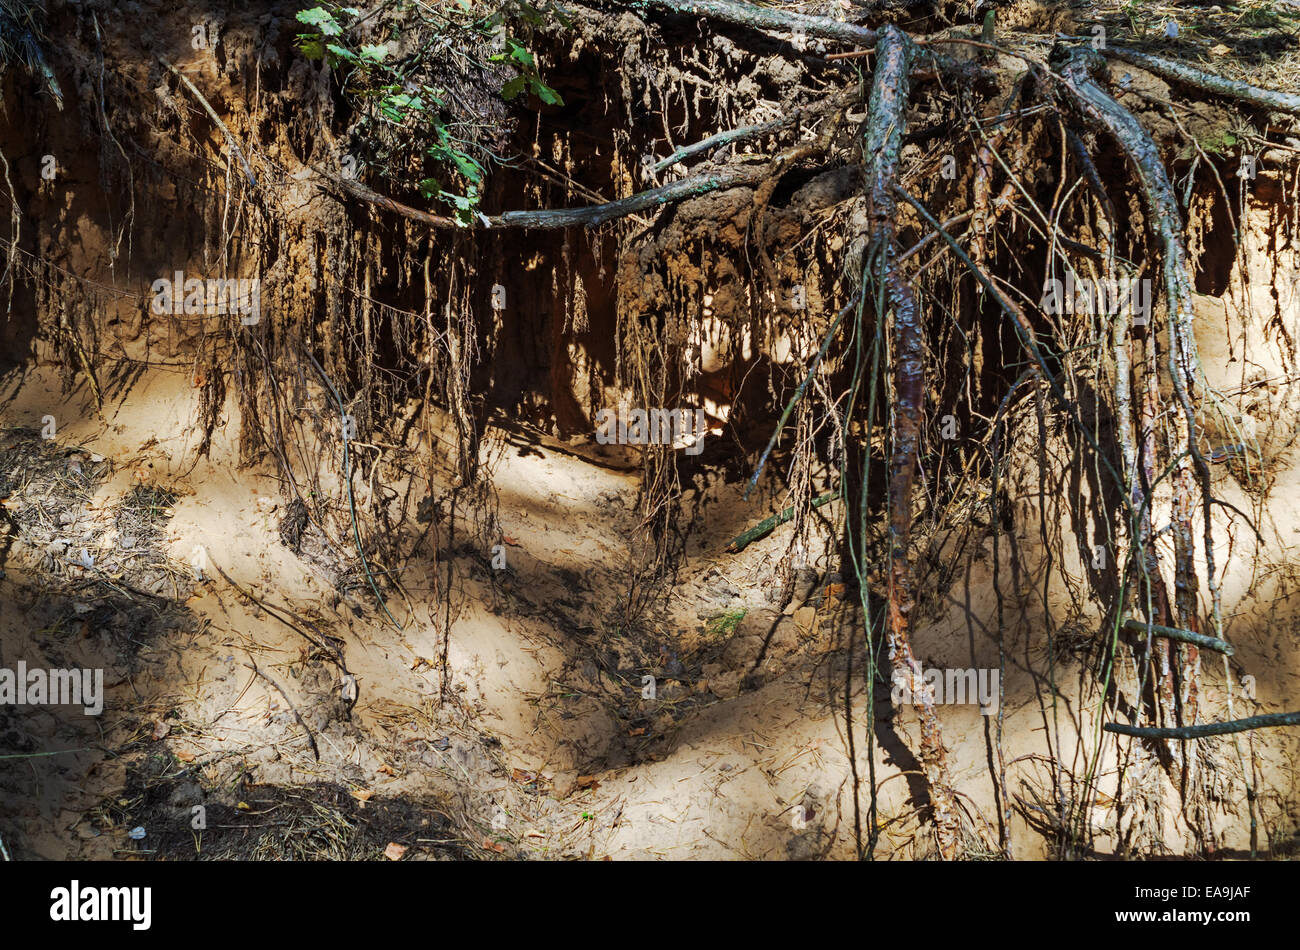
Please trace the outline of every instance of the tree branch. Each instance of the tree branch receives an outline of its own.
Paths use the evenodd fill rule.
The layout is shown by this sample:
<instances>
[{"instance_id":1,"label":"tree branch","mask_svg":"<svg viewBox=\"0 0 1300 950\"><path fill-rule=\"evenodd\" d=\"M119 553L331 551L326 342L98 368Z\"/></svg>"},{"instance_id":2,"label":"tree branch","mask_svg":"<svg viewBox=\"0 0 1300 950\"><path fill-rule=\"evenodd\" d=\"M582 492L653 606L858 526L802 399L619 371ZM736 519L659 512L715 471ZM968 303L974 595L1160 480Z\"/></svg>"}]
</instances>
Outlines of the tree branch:
<instances>
[{"instance_id":1,"label":"tree branch","mask_svg":"<svg viewBox=\"0 0 1300 950\"><path fill-rule=\"evenodd\" d=\"M1227 656L1235 655L1235 648L1225 640L1191 631L1146 622L1132 618L1124 620L1123 628L1130 632L1171 639L1219 652Z\"/></svg>"},{"instance_id":2,"label":"tree branch","mask_svg":"<svg viewBox=\"0 0 1300 950\"><path fill-rule=\"evenodd\" d=\"M633 0L628 6L637 10L656 9L686 16L697 16L748 28L789 33L800 31L809 36L863 46L875 46L878 36L877 32L854 24L844 23L833 19L788 12L754 4L734 2L730 0Z\"/></svg>"},{"instance_id":3,"label":"tree branch","mask_svg":"<svg viewBox=\"0 0 1300 950\"><path fill-rule=\"evenodd\" d=\"M559 229L578 226L594 227L615 219L718 191L755 184L772 173L771 162L753 165L737 166L684 179L622 199L595 205L564 209L545 209L526 211L509 211L497 216L481 215L477 222L463 223L453 218L430 214L378 193L356 180L341 177L319 168L313 168L314 172L328 183L336 194L342 194L436 229L458 228L476 230L511 228L542 229Z\"/></svg>"},{"instance_id":4,"label":"tree branch","mask_svg":"<svg viewBox=\"0 0 1300 950\"><path fill-rule=\"evenodd\" d=\"M1157 74L1165 78L1215 94L1238 99L1269 109L1300 115L1300 96L1261 88L1202 71L1184 63L1147 54L1129 48L1108 46L1101 51L1106 55Z\"/></svg>"},{"instance_id":5,"label":"tree branch","mask_svg":"<svg viewBox=\"0 0 1300 950\"><path fill-rule=\"evenodd\" d=\"M1296 712L1268 714L1231 721L1172 728L1137 727L1114 723L1106 723L1103 727L1106 732L1140 738L1171 739L1184 741L1243 732L1261 728L1300 725L1300 711Z\"/></svg>"}]
</instances>

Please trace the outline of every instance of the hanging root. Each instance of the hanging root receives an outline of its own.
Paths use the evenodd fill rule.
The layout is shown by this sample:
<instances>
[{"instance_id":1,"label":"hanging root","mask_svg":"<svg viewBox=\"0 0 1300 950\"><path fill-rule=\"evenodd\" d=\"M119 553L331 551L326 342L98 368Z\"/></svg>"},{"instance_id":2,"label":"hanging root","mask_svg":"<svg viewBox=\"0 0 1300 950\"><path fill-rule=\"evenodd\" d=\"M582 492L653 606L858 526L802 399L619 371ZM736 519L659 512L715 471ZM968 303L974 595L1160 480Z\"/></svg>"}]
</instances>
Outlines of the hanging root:
<instances>
[{"instance_id":1,"label":"hanging root","mask_svg":"<svg viewBox=\"0 0 1300 950\"><path fill-rule=\"evenodd\" d=\"M175 75L201 106L225 139L233 155L239 163L250 186L256 188L257 184L256 178L249 163L231 131L218 115L211 105L189 78L166 59L159 56L159 62L170 72Z\"/></svg>"},{"instance_id":2,"label":"hanging root","mask_svg":"<svg viewBox=\"0 0 1300 950\"><path fill-rule=\"evenodd\" d=\"M1181 214L1156 144L1134 116L1099 87L1092 75L1104 68L1104 61L1089 50L1074 50L1067 52L1061 70L1063 85L1084 117L1110 135L1128 159L1141 186L1150 224L1160 239L1164 257L1164 280L1169 334L1168 369L1183 415L1175 414L1177 469L1174 477L1175 607L1183 627L1194 634L1200 626L1191 528L1193 459L1202 473L1201 491L1209 493L1209 469L1200 452L1195 408L1192 403L1199 371L1192 322L1192 294ZM1199 665L1197 646L1189 645L1184 656L1185 687L1190 690L1191 706L1184 711L1195 718L1196 675Z\"/></svg>"},{"instance_id":3,"label":"hanging root","mask_svg":"<svg viewBox=\"0 0 1300 950\"><path fill-rule=\"evenodd\" d=\"M1152 715L1160 728L1106 728L1166 743L1156 748L1167 770L1180 769L1185 802L1196 778L1174 732L1198 728L1201 648L1233 654L1223 634L1213 552L1209 468L1200 446L1197 402L1213 397L1198 365L1192 325L1192 289L1182 214L1156 144L1135 117L1102 88L1106 57L1089 48L1058 45L1048 65L1032 58L995 117L977 118L968 98L1006 57L960 66L934 52L936 43L968 43L993 53L992 19L983 44L958 38L913 39L892 24L877 28L728 0L638 0L597 5L673 20L686 16L728 25L728 36L756 30L856 47L821 60L871 62L873 70L861 147L867 221L864 256L847 258L864 279L858 293L809 343L806 373L786 405L745 489L757 487L792 415L799 435L831 427L844 445L866 433L859 446L842 454L838 489L813 488L802 447L789 484L797 502L734 539L733 552L791 520L798 536L811 509L843 498L848 551L866 588L868 482L877 387L888 393L887 528L883 639L896 677L905 682L920 720L920 750L940 855L948 860L961 854L961 817L934 700L913 649L919 589L917 558L929 528L914 511L918 470L931 474L921 446L930 386L924 373L927 347L942 353L946 339L929 328L972 316L1005 316L1028 363L1005 399L1030 380L1045 398L1039 401L1040 467L1047 456L1046 397L1086 454L1098 482L1108 472L1122 504L1118 596L1098 595L1112 632L1146 633L1145 643L1124 640L1141 675L1133 716ZM720 109L711 128L680 145L667 133L668 155L645 166L655 175L700 160L685 176L632 194L622 180L605 196L582 190L584 206L506 210L459 219L428 213L316 166L323 187L349 201L361 202L436 232L593 229L681 205L684 213L662 213L655 229L689 218L685 203L706 196L724 208L722 192L752 188L744 229L766 290L779 291L782 260L765 235L783 174L814 151L798 144L758 157L721 158L728 147L774 140L842 111L861 91L851 86L797 101L775 118L763 111L746 121ZM1129 165L1160 254L1166 339L1134 329L1126 311L1104 314L1100 325L1045 319L1024 292L1034 255L1004 258L1020 236L1047 253L1047 264L1136 279L1149 264L1123 259L1127 207L1111 197L1123 189L1105 180L1071 114L1116 144ZM630 247L657 249L660 257L636 270L635 279L665 285L664 294L629 319L619 310L617 378L644 405L682 396L696 368L682 354L684 333L692 278L677 278L663 252L637 235ZM962 184L928 189L900 172L911 86L931 78L950 81L974 147ZM1231 82L1167 60L1112 47L1104 53L1190 86L1250 104L1300 114L1300 98ZM672 529L680 483L670 452L655 447L644 454L643 513L659 545ZM1077 190L1062 182L1048 210L1035 202L1045 192L1032 160L1059 127L1061 172L1071 162L1080 174ZM1172 591L1162 572L1152 507L1164 479L1171 484ZM1203 634L1192 520L1198 503L1203 511L1205 580L1214 602L1214 629ZM858 362L845 403L826 393L856 343ZM898 246L899 210L914 209L924 232L904 254ZM656 578L633 579L625 600L629 618ZM966 185L970 204L935 215L921 202L959 197ZM1112 358L1113 386L1095 391L1099 353ZM774 330L754 288L754 338ZM837 153L832 121L814 152L825 162ZM682 253L712 259L714 246L684 239ZM1173 432L1167 454L1157 431L1169 416ZM902 266L936 241L943 242L928 260ZM843 204L858 187L855 180L827 204ZM1172 414L1161 405L1166 383L1177 400ZM868 391L864 352L875 338ZM1104 434L1098 416L1115 421L1114 434ZM1070 354L1093 348L1092 365ZM869 676L874 676L873 640L868 639ZM977 286L975 302L965 295L971 277ZM820 398L826 413L818 420L812 405ZM1087 389L1094 415L1081 411ZM1064 816L1057 770L1058 819ZM861 497L846 492L856 479Z\"/></svg>"},{"instance_id":4,"label":"hanging root","mask_svg":"<svg viewBox=\"0 0 1300 950\"><path fill-rule=\"evenodd\" d=\"M921 756L929 788L940 854L944 859L956 858L959 846L959 817L932 691L922 678L922 669L911 648L909 633L912 611L916 605L915 584L909 559L912 497L925 397L922 317L914 291L897 269L896 227L898 208L894 192L910 88L909 75L914 49L911 39L890 25L882 30L868 111L863 151L871 227L869 260L879 263L879 275L892 309L894 360L894 401L890 464L889 505L890 536L886 638L890 660L896 675L905 679L921 720Z\"/></svg>"}]
</instances>

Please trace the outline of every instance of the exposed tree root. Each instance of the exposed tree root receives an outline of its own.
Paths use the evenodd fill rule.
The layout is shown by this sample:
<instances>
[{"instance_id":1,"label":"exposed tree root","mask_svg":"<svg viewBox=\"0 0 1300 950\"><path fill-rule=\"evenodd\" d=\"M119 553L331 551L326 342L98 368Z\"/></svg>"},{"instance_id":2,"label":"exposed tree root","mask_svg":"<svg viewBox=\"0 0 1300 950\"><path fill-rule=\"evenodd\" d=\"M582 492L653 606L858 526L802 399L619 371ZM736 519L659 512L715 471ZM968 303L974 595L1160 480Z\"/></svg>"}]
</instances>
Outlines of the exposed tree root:
<instances>
[{"instance_id":1,"label":"exposed tree root","mask_svg":"<svg viewBox=\"0 0 1300 950\"><path fill-rule=\"evenodd\" d=\"M1180 62L1122 47L1108 45L1101 51L1106 55L1150 71L1165 78L1211 93L1243 101L1257 106L1300 116L1300 96L1266 89L1212 74Z\"/></svg>"},{"instance_id":2,"label":"exposed tree root","mask_svg":"<svg viewBox=\"0 0 1300 950\"><path fill-rule=\"evenodd\" d=\"M224 137L232 153L240 164L250 186L257 187L257 181L251 167L230 130L192 81L166 59L159 57L160 63L170 72L175 75L197 101Z\"/></svg>"},{"instance_id":3,"label":"exposed tree root","mask_svg":"<svg viewBox=\"0 0 1300 950\"><path fill-rule=\"evenodd\" d=\"M806 36L865 46L875 46L877 39L877 31L827 18L794 13L749 3L732 2L732 0L633 0L625 5L634 9L656 9L688 16L698 16L738 26L789 33L801 30Z\"/></svg>"},{"instance_id":4,"label":"exposed tree root","mask_svg":"<svg viewBox=\"0 0 1300 950\"><path fill-rule=\"evenodd\" d=\"M1174 606L1180 628L1196 636L1201 623L1192 523L1198 493L1204 519L1204 557L1214 606L1215 642L1223 642L1213 544L1211 479L1208 464L1201 451L1197 412L1198 392L1204 389L1193 327L1192 292L1182 217L1174 192L1155 143L1136 118L1102 90L1093 77L1104 69L1104 61L1091 51L1076 50L1053 55L1061 67L1063 84L1084 116L1112 137L1126 156L1141 187L1149 222L1162 245L1165 300L1168 324L1168 370L1178 406L1173 414L1174 436L1171 450L1174 454L1172 529L1174 544ZM1195 637L1181 637L1177 653L1176 722L1193 727L1199 715L1200 647ZM1182 759L1182 785L1185 794L1199 783L1194 755ZM1161 668L1163 703L1167 708L1172 690L1171 672ZM1204 841L1212 838L1203 819L1196 822ZM1157 649L1163 667L1169 658L1163 645ZM1204 803L1199 798L1191 807L1201 815Z\"/></svg>"},{"instance_id":5,"label":"exposed tree root","mask_svg":"<svg viewBox=\"0 0 1300 950\"><path fill-rule=\"evenodd\" d=\"M1155 624L1151 624L1135 619L1127 619L1122 626L1131 632L1158 637L1162 637L1196 645L1198 647L1213 650L1227 656L1234 656L1235 650L1231 644L1223 640L1194 632Z\"/></svg>"},{"instance_id":6,"label":"exposed tree root","mask_svg":"<svg viewBox=\"0 0 1300 950\"><path fill-rule=\"evenodd\" d=\"M401 203L374 191L356 180L340 177L320 168L313 170L336 191L434 229L538 229L549 230L576 227L595 227L626 216L699 197L714 192L757 183L771 174L771 168L766 163L730 167L684 179L638 193L627 198L576 208L510 211L494 216L483 215L464 221L428 213Z\"/></svg>"},{"instance_id":7,"label":"exposed tree root","mask_svg":"<svg viewBox=\"0 0 1300 950\"><path fill-rule=\"evenodd\" d=\"M935 705L910 642L918 593L913 564L913 493L926 417L927 298L918 292L936 260L951 252L977 284L980 298L1007 315L1036 377L1123 498L1117 568L1123 600L1111 617L1137 612L1148 618L1115 624L1149 634L1140 664L1143 674L1136 710L1149 708L1163 728L1105 726L1109 732L1165 741L1165 762L1181 768L1185 795L1195 790L1194 757L1184 756L1175 742L1197 726L1201 647L1233 655L1222 634L1212 548L1209 468L1201 450L1197 411L1204 395L1192 329L1192 293L1182 215L1158 148L1136 117L1104 90L1105 58L1087 47L1058 45L1048 65L1022 55L1029 65L991 125L968 120L976 129L968 208L941 223L899 183L914 79L990 77L995 47L987 20L984 43L947 37L982 48L984 66L954 63L894 26L870 27L729 0L639 0L595 6L698 18L737 27L857 46L828 60L875 56L862 147L867 226L863 292L876 306L862 305L860 325L846 333L859 340L873 336L866 315L891 331L886 367L891 379L885 641L895 674L906 680L920 719L922 758L940 855L949 860L961 852L960 818ZM1062 165L1071 156L1099 218L1091 242L1058 228L1059 208L1043 211L1023 184L1025 150L1037 146L1047 122L1022 131L1015 117L1040 109L1067 119L1070 111L1117 144L1138 185L1147 224L1160 245L1168 343L1160 353L1154 332L1136 333L1127 310L1104 315L1106 337L1114 362L1111 410L1117 417L1118 472L1095 432L1083 423L1060 352L1062 327L1047 328L1006 281L992 276L1002 216L1017 216L1050 242L1048 253L1073 268L1066 255L1101 269L1108 279L1133 272L1118 251L1123 223L1082 134L1061 121ZM779 283L765 234L766 209L783 174L813 154L830 155L833 129L818 147L797 146L759 160L741 160L623 198L582 207L512 210L459 220L410 207L351 179L315 168L331 192L439 231L592 228L732 189L757 188L750 226L765 281L775 291ZM727 146L779 136L803 121L849 106L861 93L851 86L770 120L714 132L652 164L654 174ZM1300 98L1222 79L1177 62L1112 46L1105 54L1201 90L1262 107L1300 114ZM810 413L803 401L813 382L822 380L846 307L825 333L749 481L758 482L792 412ZM1156 549L1151 513L1157 487L1167 476L1172 481L1173 595L1171 602ZM1202 634L1192 517L1198 502L1204 514L1206 577L1214 603L1214 635ZM736 551L789 519L797 523L840 492L810 494L736 538L730 548ZM1166 476L1156 430L1163 413L1158 355L1164 358L1177 403ZM901 197L923 222L923 233L905 254L898 248ZM668 363L637 368L636 392L670 386ZM674 480L659 474L645 496L659 515ZM902 264L940 238L945 248L906 276ZM865 492L860 504L847 506L846 531L857 532L866 516ZM1008 165L1000 151L1021 134L1021 153ZM948 229L967 220L970 228L960 241ZM967 95L977 92L973 83L958 81Z\"/></svg>"},{"instance_id":8,"label":"exposed tree root","mask_svg":"<svg viewBox=\"0 0 1300 950\"><path fill-rule=\"evenodd\" d=\"M868 108L863 149L866 187L871 228L868 261L886 290L892 310L894 379L889 491L890 533L886 638L891 667L906 683L921 722L921 755L929 788L940 855L946 859L956 858L960 842L958 813L933 693L912 650L909 633L916 596L910 557L912 490L918 458L920 429L925 399L923 379L924 340L919 306L913 289L898 271L896 237L898 208L894 192L910 90L909 77L914 50L910 37L891 25L882 31Z\"/></svg>"},{"instance_id":9,"label":"exposed tree root","mask_svg":"<svg viewBox=\"0 0 1300 950\"><path fill-rule=\"evenodd\" d=\"M774 515L770 516L739 535L728 544L726 550L731 553L738 553L750 544L767 536L777 527L788 522L794 518L797 508L792 506ZM838 492L831 492L814 499L811 503L811 508L815 509L838 499Z\"/></svg>"},{"instance_id":10,"label":"exposed tree root","mask_svg":"<svg viewBox=\"0 0 1300 950\"><path fill-rule=\"evenodd\" d=\"M1143 728L1108 722L1103 728L1108 732L1133 737L1185 741L1216 736L1234 734L1264 728L1300 725L1300 712L1289 712L1263 715L1232 721L1171 728Z\"/></svg>"}]
</instances>

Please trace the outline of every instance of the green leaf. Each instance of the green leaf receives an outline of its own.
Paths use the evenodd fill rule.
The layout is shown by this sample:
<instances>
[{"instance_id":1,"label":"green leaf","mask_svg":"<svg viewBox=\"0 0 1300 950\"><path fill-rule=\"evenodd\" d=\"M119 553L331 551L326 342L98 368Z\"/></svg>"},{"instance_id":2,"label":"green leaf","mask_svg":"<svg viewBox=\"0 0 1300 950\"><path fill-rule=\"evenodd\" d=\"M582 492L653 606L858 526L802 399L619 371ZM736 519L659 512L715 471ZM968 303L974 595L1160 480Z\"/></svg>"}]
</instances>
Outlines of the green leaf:
<instances>
[{"instance_id":1,"label":"green leaf","mask_svg":"<svg viewBox=\"0 0 1300 950\"><path fill-rule=\"evenodd\" d=\"M324 45L319 38L304 34L299 37L299 47L304 56L311 60L319 60L323 58L325 52Z\"/></svg>"},{"instance_id":2,"label":"green leaf","mask_svg":"<svg viewBox=\"0 0 1300 950\"><path fill-rule=\"evenodd\" d=\"M510 48L510 58L528 68L533 68L535 65L535 57L524 47L512 39L508 41Z\"/></svg>"},{"instance_id":3,"label":"green leaf","mask_svg":"<svg viewBox=\"0 0 1300 950\"><path fill-rule=\"evenodd\" d=\"M527 85L527 78L522 75L518 75L506 83L502 88L501 93L502 97L508 101L517 97L520 93L524 91Z\"/></svg>"},{"instance_id":4,"label":"green leaf","mask_svg":"<svg viewBox=\"0 0 1300 950\"><path fill-rule=\"evenodd\" d=\"M481 184L483 175L482 166L475 160L460 152L453 152L449 157L457 169L468 179L476 184Z\"/></svg>"},{"instance_id":5,"label":"green leaf","mask_svg":"<svg viewBox=\"0 0 1300 950\"><path fill-rule=\"evenodd\" d=\"M341 35L342 29L328 10L318 7L298 12L296 16L297 20L307 25L317 27L322 34L328 36L336 36Z\"/></svg>"},{"instance_id":6,"label":"green leaf","mask_svg":"<svg viewBox=\"0 0 1300 950\"><path fill-rule=\"evenodd\" d=\"M358 58L356 54L344 47L331 43L326 45L326 49L342 60L350 62L357 62Z\"/></svg>"},{"instance_id":7,"label":"green leaf","mask_svg":"<svg viewBox=\"0 0 1300 950\"><path fill-rule=\"evenodd\" d=\"M382 62L388 54L388 48L384 45L362 45L360 49L361 59L377 63Z\"/></svg>"},{"instance_id":8,"label":"green leaf","mask_svg":"<svg viewBox=\"0 0 1300 950\"><path fill-rule=\"evenodd\" d=\"M529 77L529 85L533 92L546 104L563 106L564 102L557 92L539 80Z\"/></svg>"},{"instance_id":9,"label":"green leaf","mask_svg":"<svg viewBox=\"0 0 1300 950\"><path fill-rule=\"evenodd\" d=\"M463 196L444 191L440 193L439 198L453 206L457 222L463 226L468 226L473 223L480 197L476 189L471 188L468 194Z\"/></svg>"},{"instance_id":10,"label":"green leaf","mask_svg":"<svg viewBox=\"0 0 1300 950\"><path fill-rule=\"evenodd\" d=\"M380 111L387 118L394 122L399 123L403 121L411 111L424 109L424 102L421 97L405 93L397 93L385 97L379 104Z\"/></svg>"},{"instance_id":11,"label":"green leaf","mask_svg":"<svg viewBox=\"0 0 1300 950\"><path fill-rule=\"evenodd\" d=\"M477 186L482 183L484 171L483 166L477 161L454 146L450 144L451 140L444 127L438 126L437 133L442 140L448 144L440 144L432 146L427 150L427 154L439 161L450 163L464 176Z\"/></svg>"}]
</instances>

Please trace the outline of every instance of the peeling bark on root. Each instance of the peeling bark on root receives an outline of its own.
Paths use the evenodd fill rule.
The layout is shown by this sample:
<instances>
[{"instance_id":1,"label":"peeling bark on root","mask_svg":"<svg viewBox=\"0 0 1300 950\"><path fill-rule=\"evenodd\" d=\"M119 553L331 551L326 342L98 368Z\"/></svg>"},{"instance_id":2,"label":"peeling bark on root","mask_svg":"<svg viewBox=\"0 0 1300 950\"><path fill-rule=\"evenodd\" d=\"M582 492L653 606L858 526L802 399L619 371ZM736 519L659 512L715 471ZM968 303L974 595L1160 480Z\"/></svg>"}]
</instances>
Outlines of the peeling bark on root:
<instances>
[{"instance_id":1,"label":"peeling bark on root","mask_svg":"<svg viewBox=\"0 0 1300 950\"><path fill-rule=\"evenodd\" d=\"M888 599L887 642L892 669L906 678L921 722L921 757L929 788L940 854L947 861L957 858L960 842L958 818L941 731L932 696L909 643L910 613L915 605L914 580L909 562L912 494L925 394L923 372L924 338L915 294L897 267L896 229L897 201L894 192L910 88L909 73L914 51L911 40L894 26L884 27L877 49L877 63L868 110L863 151L871 227L869 260L879 259L893 315L894 400L889 492L891 542Z\"/></svg>"},{"instance_id":2,"label":"peeling bark on root","mask_svg":"<svg viewBox=\"0 0 1300 950\"><path fill-rule=\"evenodd\" d=\"M1142 375L1139 456L1146 492L1153 492L1157 477L1156 419L1159 411L1159 387L1155 365L1154 341L1148 336L1139 363ZM1138 509L1142 513L1139 539L1145 572L1151 586L1145 593L1149 600L1139 601L1143 612L1162 625L1169 625L1171 611L1168 594L1155 544L1152 520L1152 505L1148 503ZM1158 721L1170 726L1177 724L1169 643L1164 638L1149 643L1147 660L1154 664L1153 698ZM1182 750L1172 742L1164 744L1164 763L1180 761Z\"/></svg>"}]
</instances>

